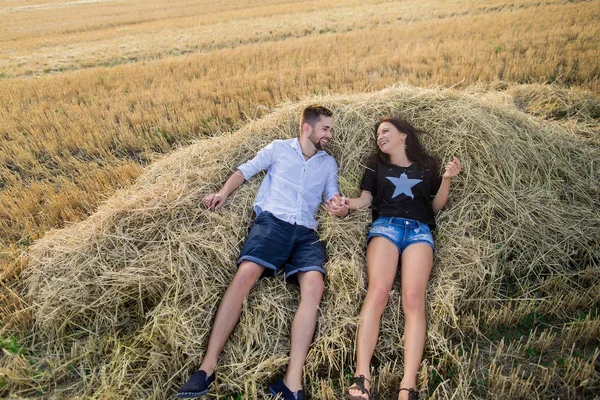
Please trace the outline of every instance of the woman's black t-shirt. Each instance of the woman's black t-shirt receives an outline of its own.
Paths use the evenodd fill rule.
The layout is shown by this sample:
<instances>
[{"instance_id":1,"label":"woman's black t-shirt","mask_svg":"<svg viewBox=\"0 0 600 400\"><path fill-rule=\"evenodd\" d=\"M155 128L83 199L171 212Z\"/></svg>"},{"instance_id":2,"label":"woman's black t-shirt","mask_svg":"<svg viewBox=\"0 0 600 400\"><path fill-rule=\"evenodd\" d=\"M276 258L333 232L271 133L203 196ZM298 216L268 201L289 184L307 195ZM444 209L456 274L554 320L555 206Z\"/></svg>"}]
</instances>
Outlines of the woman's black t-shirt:
<instances>
[{"instance_id":1,"label":"woman's black t-shirt","mask_svg":"<svg viewBox=\"0 0 600 400\"><path fill-rule=\"evenodd\" d=\"M414 163L408 167L402 167L378 161L368 165L366 169L360 185L360 189L368 191L373 195L372 208L373 221L379 217L398 217L415 220L429 225L432 229L436 226L431 204L441 184L441 178L437 172L429 169L424 169Z\"/></svg>"}]
</instances>

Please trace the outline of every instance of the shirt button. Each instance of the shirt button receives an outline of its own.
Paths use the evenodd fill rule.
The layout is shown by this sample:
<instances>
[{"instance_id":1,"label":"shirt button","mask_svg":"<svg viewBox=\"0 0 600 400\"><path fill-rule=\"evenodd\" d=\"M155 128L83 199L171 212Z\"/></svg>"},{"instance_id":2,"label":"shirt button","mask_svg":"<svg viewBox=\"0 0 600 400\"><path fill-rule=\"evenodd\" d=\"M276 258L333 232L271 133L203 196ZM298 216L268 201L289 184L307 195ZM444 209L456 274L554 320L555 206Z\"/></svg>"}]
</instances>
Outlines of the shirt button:
<instances>
[{"instance_id":1,"label":"shirt button","mask_svg":"<svg viewBox=\"0 0 600 400\"><path fill-rule=\"evenodd\" d=\"M405 225L409 225L409 221L404 222L407 224Z\"/></svg>"}]
</instances>

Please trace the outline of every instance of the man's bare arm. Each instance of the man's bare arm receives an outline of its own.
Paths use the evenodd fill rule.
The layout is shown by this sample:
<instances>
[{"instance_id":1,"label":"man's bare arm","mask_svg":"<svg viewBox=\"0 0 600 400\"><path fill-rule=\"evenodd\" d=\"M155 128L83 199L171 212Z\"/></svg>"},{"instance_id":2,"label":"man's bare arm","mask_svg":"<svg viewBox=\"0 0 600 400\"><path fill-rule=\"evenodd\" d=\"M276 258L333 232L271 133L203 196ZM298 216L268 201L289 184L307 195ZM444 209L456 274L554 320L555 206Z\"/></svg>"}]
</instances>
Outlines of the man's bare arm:
<instances>
[{"instance_id":1,"label":"man's bare arm","mask_svg":"<svg viewBox=\"0 0 600 400\"><path fill-rule=\"evenodd\" d=\"M203 198L203 202L209 210L217 210L221 208L225 203L229 195L245 182L245 179L243 175L240 170L236 170L227 180L221 189L216 193L207 195Z\"/></svg>"}]
</instances>

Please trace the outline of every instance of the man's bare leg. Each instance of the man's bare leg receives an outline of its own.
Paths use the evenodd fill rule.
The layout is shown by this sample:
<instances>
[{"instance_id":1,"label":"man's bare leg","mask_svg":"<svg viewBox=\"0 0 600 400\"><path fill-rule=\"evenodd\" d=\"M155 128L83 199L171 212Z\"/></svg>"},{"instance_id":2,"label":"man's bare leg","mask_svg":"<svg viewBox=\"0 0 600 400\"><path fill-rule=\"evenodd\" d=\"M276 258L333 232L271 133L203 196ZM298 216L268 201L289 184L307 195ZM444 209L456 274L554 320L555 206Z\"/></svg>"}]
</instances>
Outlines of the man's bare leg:
<instances>
[{"instance_id":1,"label":"man's bare leg","mask_svg":"<svg viewBox=\"0 0 600 400\"><path fill-rule=\"evenodd\" d=\"M248 260L241 263L236 274L227 289L218 308L205 355L199 369L205 371L209 377L216 367L219 356L226 342L239 320L241 312L243 301L262 274L266 268Z\"/></svg>"},{"instance_id":2,"label":"man's bare leg","mask_svg":"<svg viewBox=\"0 0 600 400\"><path fill-rule=\"evenodd\" d=\"M308 351L313 338L317 320L318 310L321 300L324 288L323 276L319 271L298 272L298 278L301 294L301 300L293 321L291 333L291 338L290 359L287 371L283 379L286 386L293 392L295 392L302 389L302 379L303 369Z\"/></svg>"}]
</instances>

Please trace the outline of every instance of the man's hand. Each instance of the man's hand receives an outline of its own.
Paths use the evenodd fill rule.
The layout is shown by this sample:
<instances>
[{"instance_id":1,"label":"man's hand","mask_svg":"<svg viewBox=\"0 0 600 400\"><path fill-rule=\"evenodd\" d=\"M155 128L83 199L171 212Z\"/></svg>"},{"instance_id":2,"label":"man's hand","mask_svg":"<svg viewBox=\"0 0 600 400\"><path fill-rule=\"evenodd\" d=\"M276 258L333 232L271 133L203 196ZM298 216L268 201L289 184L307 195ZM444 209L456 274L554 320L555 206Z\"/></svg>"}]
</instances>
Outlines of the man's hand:
<instances>
[{"instance_id":1,"label":"man's hand","mask_svg":"<svg viewBox=\"0 0 600 400\"><path fill-rule=\"evenodd\" d=\"M225 203L229 195L245 182L245 178L240 170L236 170L228 179L220 190L216 193L205 196L202 201L207 208L214 211L219 210Z\"/></svg>"},{"instance_id":2,"label":"man's hand","mask_svg":"<svg viewBox=\"0 0 600 400\"><path fill-rule=\"evenodd\" d=\"M326 207L330 214L339 217L344 217L349 214L348 199L337 194L330 199L326 203Z\"/></svg>"},{"instance_id":3,"label":"man's hand","mask_svg":"<svg viewBox=\"0 0 600 400\"><path fill-rule=\"evenodd\" d=\"M203 198L203 202L208 209L211 210L215 211L220 209L225 203L228 197L228 196L219 192L217 193L208 195Z\"/></svg>"}]
</instances>

